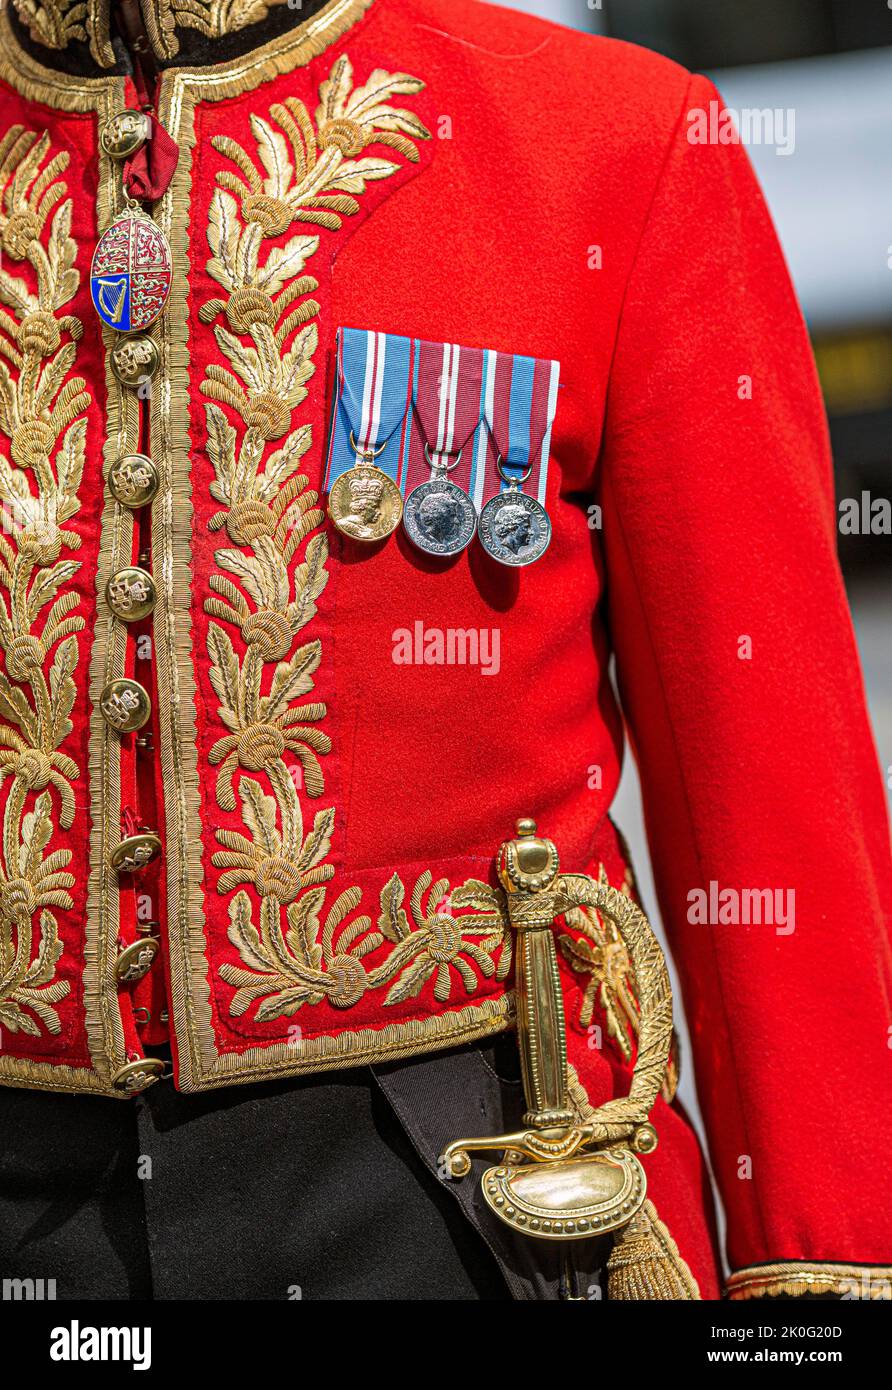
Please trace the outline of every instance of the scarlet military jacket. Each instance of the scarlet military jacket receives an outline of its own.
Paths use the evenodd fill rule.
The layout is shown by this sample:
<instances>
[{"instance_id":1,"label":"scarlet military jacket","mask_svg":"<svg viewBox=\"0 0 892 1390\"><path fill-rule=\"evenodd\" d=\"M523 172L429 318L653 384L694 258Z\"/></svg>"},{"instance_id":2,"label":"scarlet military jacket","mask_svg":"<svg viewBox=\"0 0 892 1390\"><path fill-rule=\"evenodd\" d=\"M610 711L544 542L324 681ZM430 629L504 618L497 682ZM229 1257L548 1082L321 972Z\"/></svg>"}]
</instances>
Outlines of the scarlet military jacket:
<instances>
[{"instance_id":1,"label":"scarlet military jacket","mask_svg":"<svg viewBox=\"0 0 892 1390\"><path fill-rule=\"evenodd\" d=\"M170 244L171 302L145 334L119 338L95 314L89 283L93 247L123 207L121 166L99 143L111 117L145 98L115 67L100 15L40 23L44 5L27 6L32 38L5 12L0 20L0 300L0 486L9 523L0 538L3 847L0 868L0 1076L7 1084L128 1096L154 1078L147 1049L171 1037L176 1085L186 1092L438 1050L512 1026L511 959L492 856L518 814L536 814L565 865L631 891L629 863L607 816L621 765L621 721L607 675L612 652L642 779L661 904L678 965L738 1296L843 1288L849 1267L892 1261L888 1192L889 865L886 815L835 550L828 441L806 335L762 198L739 146L691 143L688 115L716 98L712 85L653 55L462 0L338 0L229 61L188 67L177 52L196 11L168 0L143 6L162 64L156 115L180 150L173 182L149 211ZM320 496L339 325L561 362L546 500L554 531L548 554L523 574L493 565L475 545L449 564L425 559L399 533L374 550L356 546L329 525ZM587 1105L627 1089L637 1021L636 984L621 944L596 912L575 911L557 926L570 1055ZM653 1116L661 1144L645 1161L650 1192L703 1296L718 1290L704 1163L668 1076ZM500 670L394 661L395 635L423 629L499 631ZM699 918L690 905L711 888L782 890L795 905L795 929ZM95 69L78 77L54 62L72 34L90 45Z\"/></svg>"}]
</instances>

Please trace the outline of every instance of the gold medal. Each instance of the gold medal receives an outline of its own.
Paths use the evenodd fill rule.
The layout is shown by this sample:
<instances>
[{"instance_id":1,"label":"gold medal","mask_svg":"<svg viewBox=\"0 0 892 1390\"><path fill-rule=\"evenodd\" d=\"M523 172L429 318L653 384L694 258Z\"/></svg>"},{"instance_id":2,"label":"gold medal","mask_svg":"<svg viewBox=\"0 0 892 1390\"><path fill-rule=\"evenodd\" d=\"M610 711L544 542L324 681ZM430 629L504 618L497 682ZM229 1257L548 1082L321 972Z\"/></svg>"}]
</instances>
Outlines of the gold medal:
<instances>
[{"instance_id":1,"label":"gold medal","mask_svg":"<svg viewBox=\"0 0 892 1390\"><path fill-rule=\"evenodd\" d=\"M385 444L376 449L360 450L351 431L351 444L357 455L357 462L338 477L330 488L328 506L329 516L337 529L353 539L367 543L379 542L392 534L399 524L403 513L402 495L398 485L373 461L384 451Z\"/></svg>"}]
</instances>

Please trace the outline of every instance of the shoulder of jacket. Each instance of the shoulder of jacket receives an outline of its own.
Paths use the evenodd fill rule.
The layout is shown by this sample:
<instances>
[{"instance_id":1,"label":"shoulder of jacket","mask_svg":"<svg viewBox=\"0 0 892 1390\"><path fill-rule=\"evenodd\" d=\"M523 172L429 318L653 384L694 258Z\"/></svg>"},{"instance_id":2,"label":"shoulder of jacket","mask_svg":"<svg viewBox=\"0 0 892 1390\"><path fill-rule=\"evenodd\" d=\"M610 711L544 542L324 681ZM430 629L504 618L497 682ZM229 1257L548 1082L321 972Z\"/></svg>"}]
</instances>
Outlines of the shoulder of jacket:
<instances>
[{"instance_id":1,"label":"shoulder of jacket","mask_svg":"<svg viewBox=\"0 0 892 1390\"><path fill-rule=\"evenodd\" d=\"M488 76L500 84L508 78L507 65L514 63L524 80L533 84L544 122L576 123L578 130L595 130L609 123L614 132L627 130L631 137L664 138L676 127L693 75L681 65L653 51L624 41L587 33L482 0L403 0L405 17L431 31L431 41L455 42L463 47L463 64L475 68L484 81Z\"/></svg>"}]
</instances>

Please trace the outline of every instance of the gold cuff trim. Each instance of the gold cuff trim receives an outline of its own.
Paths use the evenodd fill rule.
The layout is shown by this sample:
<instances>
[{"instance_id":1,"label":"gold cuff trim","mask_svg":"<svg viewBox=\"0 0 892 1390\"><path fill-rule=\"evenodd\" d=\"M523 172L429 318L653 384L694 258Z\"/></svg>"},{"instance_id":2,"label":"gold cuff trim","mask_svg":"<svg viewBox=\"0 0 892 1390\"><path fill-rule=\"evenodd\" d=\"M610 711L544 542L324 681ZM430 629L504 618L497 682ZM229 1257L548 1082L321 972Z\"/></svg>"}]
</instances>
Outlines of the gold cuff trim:
<instances>
[{"instance_id":1,"label":"gold cuff trim","mask_svg":"<svg viewBox=\"0 0 892 1390\"><path fill-rule=\"evenodd\" d=\"M735 1301L762 1298L833 1294L844 1299L892 1301L892 1266L873 1266L850 1264L799 1262L780 1262L747 1268L730 1275L726 1289L726 1298Z\"/></svg>"}]
</instances>

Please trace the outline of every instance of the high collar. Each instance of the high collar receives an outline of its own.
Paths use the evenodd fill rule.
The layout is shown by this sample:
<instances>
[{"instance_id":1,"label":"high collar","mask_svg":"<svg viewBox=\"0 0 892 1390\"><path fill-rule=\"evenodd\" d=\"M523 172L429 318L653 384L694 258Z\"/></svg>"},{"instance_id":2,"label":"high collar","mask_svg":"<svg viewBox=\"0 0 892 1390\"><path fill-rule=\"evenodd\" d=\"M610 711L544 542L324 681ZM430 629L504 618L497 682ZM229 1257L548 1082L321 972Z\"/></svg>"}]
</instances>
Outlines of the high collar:
<instances>
[{"instance_id":1,"label":"high collar","mask_svg":"<svg viewBox=\"0 0 892 1390\"><path fill-rule=\"evenodd\" d=\"M328 11L344 8L344 0L304 0L298 9L287 0L0 0L0 5L8 8L14 33L23 47L45 66L80 76L131 72L135 55L144 50L143 62L158 68L208 66L238 58L284 34L292 35ZM353 0L357 19L373 0Z\"/></svg>"}]
</instances>

